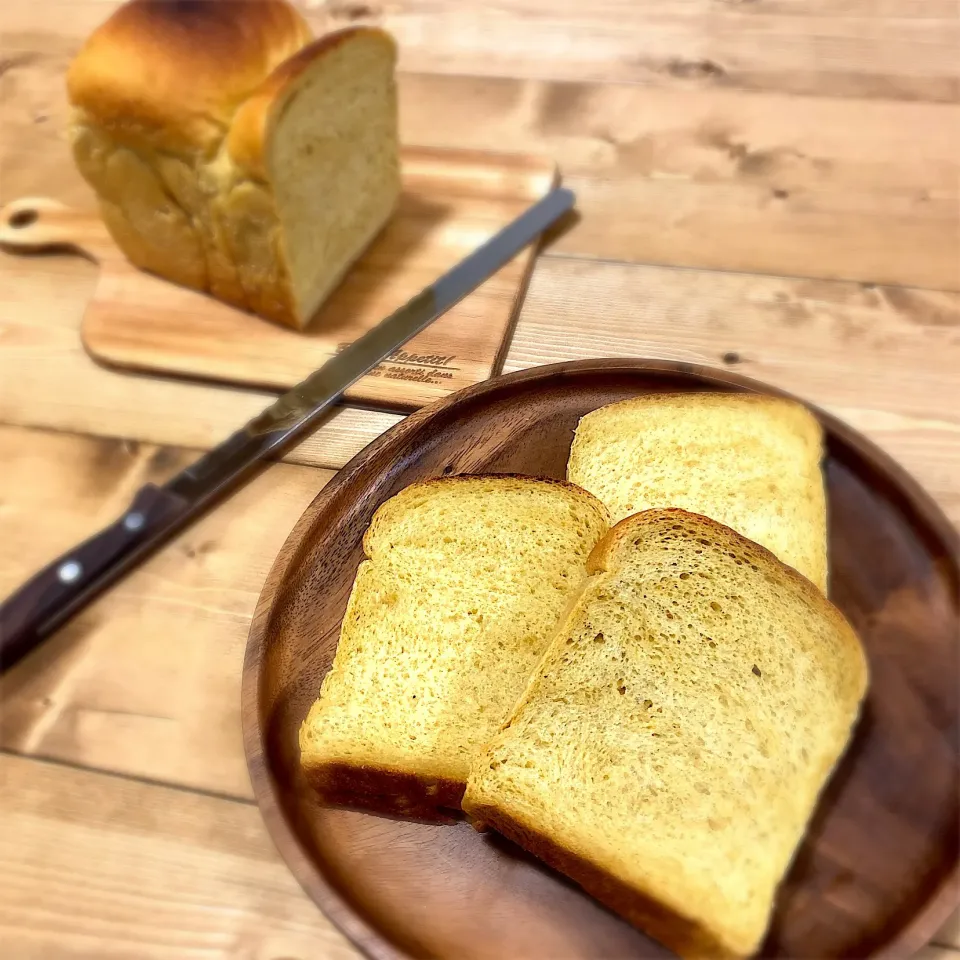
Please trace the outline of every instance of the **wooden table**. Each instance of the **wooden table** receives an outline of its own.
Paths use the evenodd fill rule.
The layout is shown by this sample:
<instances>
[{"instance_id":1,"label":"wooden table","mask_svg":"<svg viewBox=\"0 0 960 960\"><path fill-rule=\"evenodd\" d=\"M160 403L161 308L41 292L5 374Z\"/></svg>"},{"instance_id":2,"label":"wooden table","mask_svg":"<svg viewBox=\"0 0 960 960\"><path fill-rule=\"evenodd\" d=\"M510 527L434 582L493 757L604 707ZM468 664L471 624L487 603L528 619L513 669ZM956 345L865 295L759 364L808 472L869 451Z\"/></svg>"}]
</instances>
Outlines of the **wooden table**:
<instances>
[{"instance_id":1,"label":"wooden table","mask_svg":"<svg viewBox=\"0 0 960 960\"><path fill-rule=\"evenodd\" d=\"M547 151L578 193L582 222L548 251L537 266L506 365L508 371L565 358L638 355L688 359L738 370L789 389L842 417L898 458L960 525L960 13L955 0L617 0L593 4L570 0L398 0L389 4L303 0L316 30L363 19L382 21L400 41L403 138L410 143ZM349 958L357 954L305 897L276 855L253 804L241 747L238 686L248 623L264 578L291 525L338 467L399 417L344 407L301 446L102 598L0 683L0 942L9 958ZM166 477L266 404L266 394L111 373L92 364L79 345L78 324L95 279L93 265L61 256L26 258L0 254L0 592L5 593L52 556L116 516L137 485ZM71 165L65 139L64 69L85 34L115 6L114 0L34 0L0 9L0 202L35 194L89 206L92 198ZM924 955L960 960L960 923L955 917Z\"/></svg>"}]
</instances>

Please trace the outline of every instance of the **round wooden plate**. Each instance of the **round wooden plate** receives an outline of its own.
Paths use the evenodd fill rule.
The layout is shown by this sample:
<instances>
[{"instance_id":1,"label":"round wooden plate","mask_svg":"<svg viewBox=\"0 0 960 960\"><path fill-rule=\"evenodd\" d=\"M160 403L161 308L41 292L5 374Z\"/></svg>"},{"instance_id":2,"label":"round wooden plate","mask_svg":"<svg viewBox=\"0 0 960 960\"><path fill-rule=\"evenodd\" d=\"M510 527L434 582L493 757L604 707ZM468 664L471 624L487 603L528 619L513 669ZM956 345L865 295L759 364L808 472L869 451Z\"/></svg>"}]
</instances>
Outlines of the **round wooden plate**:
<instances>
[{"instance_id":1,"label":"round wooden plate","mask_svg":"<svg viewBox=\"0 0 960 960\"><path fill-rule=\"evenodd\" d=\"M376 507L410 482L459 473L508 472L562 478L573 431L581 415L607 403L638 394L671 391L776 391L729 373L662 361L597 360L532 369L474 386L407 418L355 457L319 495L290 534L267 579L250 632L243 677L244 736L253 786L268 828L295 875L321 908L359 947L372 957L513 958L616 958L668 956L667 952L558 876L498 837L480 835L464 822L447 825L412 823L359 812L320 808L298 774L297 731L333 658L341 619L362 551L361 537ZM895 463L845 425L816 410L826 428L832 598L857 627L869 655L872 684L859 732L829 786L781 890L764 954L808 958L908 955L928 940L958 901L960 614L960 552L956 533L935 505Z\"/></svg>"}]
</instances>

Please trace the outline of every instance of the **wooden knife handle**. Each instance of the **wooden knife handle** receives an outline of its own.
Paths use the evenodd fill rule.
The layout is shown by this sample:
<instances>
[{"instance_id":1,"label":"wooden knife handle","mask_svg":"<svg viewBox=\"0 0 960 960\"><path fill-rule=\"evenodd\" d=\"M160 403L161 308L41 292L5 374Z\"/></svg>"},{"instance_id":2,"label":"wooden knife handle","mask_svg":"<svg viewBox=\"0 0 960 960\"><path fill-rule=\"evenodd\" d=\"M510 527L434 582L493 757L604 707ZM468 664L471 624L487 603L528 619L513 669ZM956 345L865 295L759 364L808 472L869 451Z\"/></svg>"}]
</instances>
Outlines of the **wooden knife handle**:
<instances>
[{"instance_id":1,"label":"wooden knife handle","mask_svg":"<svg viewBox=\"0 0 960 960\"><path fill-rule=\"evenodd\" d=\"M127 511L116 522L64 554L38 572L0 605L0 673L4 672L32 650L71 614L91 600L132 565L176 529L177 521L187 514L187 502L151 483L139 490Z\"/></svg>"}]
</instances>

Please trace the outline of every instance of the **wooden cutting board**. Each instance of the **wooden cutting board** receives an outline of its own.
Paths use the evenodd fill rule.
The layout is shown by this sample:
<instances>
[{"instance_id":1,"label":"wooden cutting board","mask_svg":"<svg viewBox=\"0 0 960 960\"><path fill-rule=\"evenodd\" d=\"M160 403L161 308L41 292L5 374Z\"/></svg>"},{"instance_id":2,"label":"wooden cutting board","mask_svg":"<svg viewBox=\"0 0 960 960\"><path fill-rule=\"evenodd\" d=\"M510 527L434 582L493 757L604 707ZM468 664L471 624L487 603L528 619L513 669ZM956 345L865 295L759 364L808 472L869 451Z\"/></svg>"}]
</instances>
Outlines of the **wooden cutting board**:
<instances>
[{"instance_id":1,"label":"wooden cutting board","mask_svg":"<svg viewBox=\"0 0 960 960\"><path fill-rule=\"evenodd\" d=\"M372 327L498 231L558 182L555 164L540 157L405 147L402 152L403 194L394 218L304 332L293 331L135 269L115 246L96 213L68 208L53 200L29 197L12 202L0 214L0 245L13 250L72 249L100 263L99 281L82 320L81 335L86 349L98 361L117 368L281 390L291 388L341 348ZM414 409L499 372L536 254L532 245L346 393L350 399L398 409Z\"/></svg>"}]
</instances>

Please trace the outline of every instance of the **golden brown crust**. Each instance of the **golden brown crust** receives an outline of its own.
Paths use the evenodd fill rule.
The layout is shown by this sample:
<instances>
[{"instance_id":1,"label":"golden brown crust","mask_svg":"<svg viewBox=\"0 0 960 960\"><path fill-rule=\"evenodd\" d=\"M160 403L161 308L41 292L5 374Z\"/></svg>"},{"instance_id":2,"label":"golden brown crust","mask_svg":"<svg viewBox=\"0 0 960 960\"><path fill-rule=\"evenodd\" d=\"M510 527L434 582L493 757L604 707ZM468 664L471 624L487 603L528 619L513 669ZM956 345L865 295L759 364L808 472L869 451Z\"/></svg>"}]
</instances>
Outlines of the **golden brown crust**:
<instances>
[{"instance_id":1,"label":"golden brown crust","mask_svg":"<svg viewBox=\"0 0 960 960\"><path fill-rule=\"evenodd\" d=\"M362 809L385 814L423 820L448 822L458 814L466 783L442 777L425 777L408 772L372 765L360 766L342 761L326 761L314 764L307 757L302 767L307 781L324 803L333 806Z\"/></svg>"},{"instance_id":2,"label":"golden brown crust","mask_svg":"<svg viewBox=\"0 0 960 960\"><path fill-rule=\"evenodd\" d=\"M378 27L366 26L353 26L331 32L304 47L273 70L243 104L232 121L227 144L230 157L247 175L257 179L266 179L264 146L268 142L270 125L281 110L288 97L295 91L300 77L318 60L346 42L367 38L382 45L396 63L396 44L391 35Z\"/></svg>"},{"instance_id":3,"label":"golden brown crust","mask_svg":"<svg viewBox=\"0 0 960 960\"><path fill-rule=\"evenodd\" d=\"M739 954L732 952L694 921L677 913L528 825L508 815L497 807L479 805L468 809L468 815L478 829L491 827L522 848L575 882L594 898L686 960L738 960Z\"/></svg>"},{"instance_id":4,"label":"golden brown crust","mask_svg":"<svg viewBox=\"0 0 960 960\"><path fill-rule=\"evenodd\" d=\"M459 811L467 781L441 777L429 777L372 764L356 764L345 761L311 761L309 750L302 754L301 764L308 781L326 803L373 810L383 813L427 819L449 819L450 811ZM609 523L609 515L602 503L586 491L566 481L515 474L495 474L479 475L465 474L456 476L432 478L406 487L384 503L377 511L364 537L365 554L369 557L369 538L377 523L383 521L382 509L389 504L391 510L403 505L396 500L404 495L439 488L459 487L481 481L491 485L508 484L519 488L531 484L555 487L593 509L604 523ZM355 595L352 591L345 618L349 619Z\"/></svg>"},{"instance_id":5,"label":"golden brown crust","mask_svg":"<svg viewBox=\"0 0 960 960\"><path fill-rule=\"evenodd\" d=\"M105 223L121 250L137 267L210 294L225 302L296 329L306 324L314 307L296 301L272 186L263 166L273 124L299 88L305 71L347 40L372 36L396 58L394 39L377 27L349 27L313 41L308 24L288 0L130 0L94 31L68 69L67 86L74 113L71 135L77 168L97 193Z\"/></svg>"},{"instance_id":6,"label":"golden brown crust","mask_svg":"<svg viewBox=\"0 0 960 960\"><path fill-rule=\"evenodd\" d=\"M222 140L238 103L251 94L276 67L311 41L311 33L305 19L285 0L260 0L254 3L211 2L204 0L133 0L117 9L88 39L70 66L67 77L68 96L72 104L119 139L173 152L212 152Z\"/></svg>"},{"instance_id":7,"label":"golden brown crust","mask_svg":"<svg viewBox=\"0 0 960 960\"><path fill-rule=\"evenodd\" d=\"M841 611L808 579L778 558L768 549L713 519L677 508L663 508L643 511L619 522L596 544L587 562L587 574L593 575L607 571L617 549L623 541L644 533L647 528L674 521L693 524L709 537L722 538L732 549L750 556L754 562L793 584L809 606L835 624L838 633L844 637L851 662L859 664L860 669L857 675L850 674L851 686L866 688L868 667L863 648L855 631Z\"/></svg>"},{"instance_id":8,"label":"golden brown crust","mask_svg":"<svg viewBox=\"0 0 960 960\"><path fill-rule=\"evenodd\" d=\"M502 481L513 481L522 484L534 483L558 487L590 506L607 525L610 521L609 511L597 497L580 487L568 481L545 477L537 477L523 474L506 473L502 474L461 474L453 476L431 478L405 487L383 503L377 510L364 536L363 542L366 556L370 557L367 548L374 526L382 522L386 511L382 512L386 506L390 511L402 505L400 498L415 492L434 488L455 486L466 482L474 484L480 481L498 483Z\"/></svg>"},{"instance_id":9,"label":"golden brown crust","mask_svg":"<svg viewBox=\"0 0 960 960\"><path fill-rule=\"evenodd\" d=\"M822 429L813 413L801 402L790 398L751 393L700 391L678 391L643 395L629 398L611 403L585 414L581 419L581 423L599 414L626 408L637 407L665 406L681 401L705 407L729 406L732 402L752 406L778 407L795 411L809 418L810 424L822 436Z\"/></svg>"}]
</instances>

